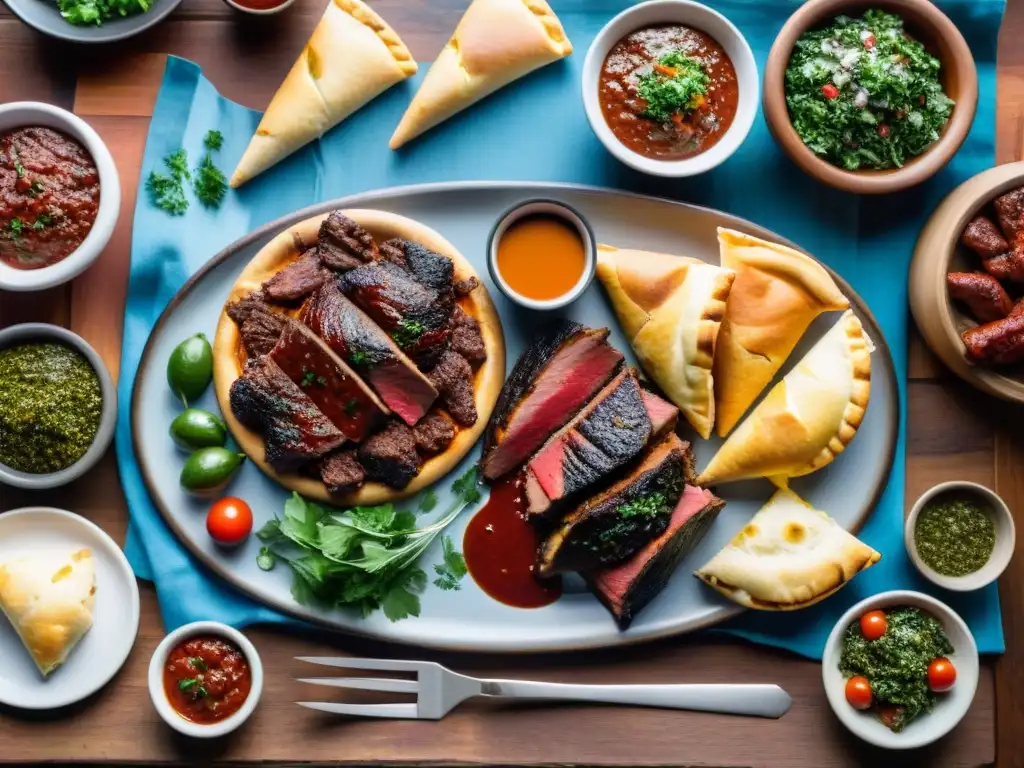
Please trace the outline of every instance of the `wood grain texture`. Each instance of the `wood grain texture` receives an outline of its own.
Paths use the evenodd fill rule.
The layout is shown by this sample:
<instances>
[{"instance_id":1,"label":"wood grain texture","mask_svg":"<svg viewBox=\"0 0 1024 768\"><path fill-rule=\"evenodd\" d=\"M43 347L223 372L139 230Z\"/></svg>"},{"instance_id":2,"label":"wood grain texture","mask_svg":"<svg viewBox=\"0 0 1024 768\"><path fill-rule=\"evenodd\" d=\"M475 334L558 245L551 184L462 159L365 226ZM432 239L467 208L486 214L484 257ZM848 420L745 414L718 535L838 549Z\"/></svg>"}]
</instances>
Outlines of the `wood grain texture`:
<instances>
[{"instance_id":1,"label":"wood grain texture","mask_svg":"<svg viewBox=\"0 0 1024 768\"><path fill-rule=\"evenodd\" d=\"M322 689L305 690L292 680L311 671L292 657L303 654L404 655L408 650L335 636L302 637L263 627L249 632L267 667L267 690L253 722L234 737L212 745L180 741L155 718L144 682L150 654L163 634L154 590L143 584L141 634L127 665L110 686L69 711L33 716L0 708L0 762L66 761L284 763L550 765L894 766L898 765L1024 767L1020 740L1024 721L1024 559L1018 554L1000 585L1009 652L997 662L985 661L975 704L955 732L924 753L901 755L872 750L850 736L831 713L821 690L819 665L784 653L707 634L612 652L517 658L417 655L474 674L580 682L777 681L792 693L795 707L780 721L740 720L723 716L597 707L470 704L440 723L361 721L322 717L292 705L296 698L326 695ZM224 95L254 108L264 107L322 12L325 0L300 0L285 14L267 19L243 18L220 0L185 0L168 21L124 45L84 49L58 44L29 31L0 4L0 100L35 98L77 108L111 144L121 174L125 201L115 235L99 262L71 287L28 296L0 294L0 327L30 319L67 324L90 340L115 372L119 363L121 318L129 258L132 209L148 122L166 52L197 60ZM958 477L995 486L1013 508L1024 504L1024 415L981 396L948 374L915 335L911 341L906 500L908 507L920 492L937 482ZM127 517L112 450L94 472L65 489L34 494L2 488L0 511L36 503L74 509L123 540ZM1003 163L1024 155L1024 0L1010 0L1000 46L998 153ZM371 0L371 5L393 25L421 62L429 62L446 41L467 0Z\"/></svg>"}]
</instances>

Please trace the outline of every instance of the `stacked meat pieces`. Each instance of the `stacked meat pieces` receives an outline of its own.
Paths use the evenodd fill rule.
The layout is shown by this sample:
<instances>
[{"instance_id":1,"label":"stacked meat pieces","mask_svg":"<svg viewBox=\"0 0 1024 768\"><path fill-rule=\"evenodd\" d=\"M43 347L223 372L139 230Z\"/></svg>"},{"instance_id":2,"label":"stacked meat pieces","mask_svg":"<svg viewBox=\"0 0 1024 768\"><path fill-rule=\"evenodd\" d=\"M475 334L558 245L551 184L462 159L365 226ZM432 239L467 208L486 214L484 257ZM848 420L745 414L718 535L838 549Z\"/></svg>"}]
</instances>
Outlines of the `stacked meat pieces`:
<instances>
[{"instance_id":1,"label":"stacked meat pieces","mask_svg":"<svg viewBox=\"0 0 1024 768\"><path fill-rule=\"evenodd\" d=\"M424 460L447 450L460 430L477 422L474 377L487 355L478 320L459 303L479 286L475 277L456 282L452 260L415 242L397 239L378 244L366 229L336 210L320 226L317 243L262 285L260 290L226 306L227 315L237 324L246 360L242 374L231 387L230 405L238 420L264 438L267 462L277 471L317 474L332 493L348 493L370 479L403 489L421 470Z\"/></svg>"},{"instance_id":2,"label":"stacked meat pieces","mask_svg":"<svg viewBox=\"0 0 1024 768\"><path fill-rule=\"evenodd\" d=\"M951 298L964 304L980 324L961 333L968 359L979 364L1004 365L1024 360L1024 299L1019 298L1024 292L1024 187L999 196L993 203L995 219L983 213L970 221L962 235L962 243L980 257L984 271L966 272L951 272L946 276Z\"/></svg>"}]
</instances>

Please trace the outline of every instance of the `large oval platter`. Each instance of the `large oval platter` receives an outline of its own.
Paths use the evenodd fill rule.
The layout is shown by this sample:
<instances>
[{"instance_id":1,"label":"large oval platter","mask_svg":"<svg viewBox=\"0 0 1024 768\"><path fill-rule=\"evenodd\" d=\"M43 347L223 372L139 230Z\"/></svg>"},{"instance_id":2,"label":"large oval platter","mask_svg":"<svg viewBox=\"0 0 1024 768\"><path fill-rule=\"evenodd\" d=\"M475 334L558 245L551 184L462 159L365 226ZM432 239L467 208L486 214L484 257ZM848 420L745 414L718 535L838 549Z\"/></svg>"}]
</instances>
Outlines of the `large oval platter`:
<instances>
[{"instance_id":1,"label":"large oval platter","mask_svg":"<svg viewBox=\"0 0 1024 768\"><path fill-rule=\"evenodd\" d=\"M145 348L133 392L132 421L136 455L152 499L175 534L206 567L243 592L282 612L348 632L427 647L456 650L517 652L608 647L692 631L721 621L742 610L694 578L691 572L724 545L772 494L768 481L733 483L717 489L728 503L701 543L685 558L667 586L625 632L620 632L609 614L583 586L567 580L564 597L547 607L527 611L509 607L490 599L467 577L460 592L445 592L430 586L422 596L421 616L391 623L380 611L365 619L355 612L298 605L291 595L291 572L283 566L265 573L255 565L260 543L253 537L236 551L226 552L212 543L205 529L206 501L186 495L177 484L182 458L167 435L167 427L180 408L167 388L163 369L175 344L198 331L212 334L232 285L255 254L278 233L297 222L337 208L374 208L406 216L438 231L474 265L494 299L504 328L508 370L535 333L540 318L511 306L487 278L486 248L489 231L500 214L514 203L530 197L558 198L587 216L600 243L672 253L718 262L717 226L725 226L779 242L787 241L749 222L715 210L608 190L567 185L470 182L402 188L366 193L307 208L257 230L218 254L184 286L160 317ZM859 529L873 508L887 482L895 450L899 419L898 391L892 360L881 332L863 301L836 277L877 348L873 356L871 402L857 437L830 467L791 483L799 494L853 532ZM248 463L229 490L251 503L258 527L282 509L289 492ZM637 364L599 285L595 284L563 314L586 325L610 327L612 343ZM448 506L450 481L480 457L477 445L449 475L434 486L439 496L438 511ZM795 362L838 317L834 312L817 320L789 360ZM705 466L721 441L694 438L698 468ZM448 530L457 543L472 513L464 513ZM424 555L426 565L440 560L437 541ZM216 411L217 405L211 390L198 405Z\"/></svg>"}]
</instances>

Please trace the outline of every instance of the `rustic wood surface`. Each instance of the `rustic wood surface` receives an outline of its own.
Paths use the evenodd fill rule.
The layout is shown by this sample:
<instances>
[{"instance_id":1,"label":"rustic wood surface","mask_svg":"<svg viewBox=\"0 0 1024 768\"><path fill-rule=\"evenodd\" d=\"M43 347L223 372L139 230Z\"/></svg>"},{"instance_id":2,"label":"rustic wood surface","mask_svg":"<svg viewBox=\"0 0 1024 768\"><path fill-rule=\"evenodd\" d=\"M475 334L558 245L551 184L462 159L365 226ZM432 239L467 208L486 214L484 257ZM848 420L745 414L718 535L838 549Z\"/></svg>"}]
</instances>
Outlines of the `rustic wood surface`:
<instances>
[{"instance_id":1,"label":"rustic wood surface","mask_svg":"<svg viewBox=\"0 0 1024 768\"><path fill-rule=\"evenodd\" d=\"M334 636L300 637L263 627L250 632L268 671L263 701L249 726L218 744L182 742L160 723L148 699L145 671L150 655L163 634L154 590L143 584L141 634L123 671L102 692L68 711L30 715L0 708L0 762L263 762L663 765L852 766L858 765L1023 766L1024 691L1024 555L1019 553L1000 583L1008 652L997 660L985 660L974 706L954 733L921 754L899 755L872 750L849 735L830 712L820 686L820 665L785 653L706 635L613 652L517 658L431 656L466 672L567 681L620 682L777 680L793 694L794 708L780 721L741 720L722 716L580 706L466 705L441 722L344 721L301 710L291 702L309 693L291 681L303 672L294 655L348 652L375 655L403 653L398 649ZM35 34L0 5L0 100L45 100L77 111L99 131L114 153L121 175L125 202L114 238L98 263L70 286L32 295L0 293L0 327L28 320L68 325L94 345L117 375L133 206L149 117L167 52L197 61L226 97L263 109L322 11L323 0L300 0L283 16L254 21L237 16L219 0L186 0L166 22L125 44L99 49L70 46ZM907 504L935 482L961 477L995 487L1013 509L1024 507L1024 412L987 399L948 375L915 337L910 358ZM40 504L69 508L96 522L122 542L128 517L111 450L97 470L64 490L32 494L0 488L0 510ZM1010 0L1000 40L998 149L999 162L1023 159L1024 119L1024 0ZM399 31L419 60L431 61L452 30L466 0L370 0Z\"/></svg>"}]
</instances>

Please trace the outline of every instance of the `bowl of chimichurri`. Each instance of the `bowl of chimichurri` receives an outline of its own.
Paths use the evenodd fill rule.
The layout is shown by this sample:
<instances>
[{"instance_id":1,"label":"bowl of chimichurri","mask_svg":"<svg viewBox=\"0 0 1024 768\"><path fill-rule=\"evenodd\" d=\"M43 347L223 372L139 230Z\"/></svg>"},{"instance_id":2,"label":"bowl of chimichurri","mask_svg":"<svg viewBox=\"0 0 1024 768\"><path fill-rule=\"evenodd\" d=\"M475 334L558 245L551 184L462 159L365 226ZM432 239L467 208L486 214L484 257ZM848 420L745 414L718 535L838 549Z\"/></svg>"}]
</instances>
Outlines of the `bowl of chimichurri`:
<instances>
[{"instance_id":1,"label":"bowl of chimichurri","mask_svg":"<svg viewBox=\"0 0 1024 768\"><path fill-rule=\"evenodd\" d=\"M92 468L110 445L116 421L116 392L107 368L95 350L77 334L55 325L30 323L0 329L0 483L31 489L53 488L71 482Z\"/></svg>"},{"instance_id":2,"label":"bowl of chimichurri","mask_svg":"<svg viewBox=\"0 0 1024 768\"><path fill-rule=\"evenodd\" d=\"M952 158L968 134L975 113L978 95L977 74L971 50L953 22L928 0L808 0L792 15L775 40L765 70L763 104L767 125L782 150L807 174L835 188L860 194L892 193L920 183L938 172Z\"/></svg>"},{"instance_id":3,"label":"bowl of chimichurri","mask_svg":"<svg viewBox=\"0 0 1024 768\"><path fill-rule=\"evenodd\" d=\"M857 736L876 746L892 749L912 749L932 743L948 733L963 718L972 703L978 682L979 666L976 643L964 621L947 605L921 592L893 591L872 596L851 607L837 623L827 639L822 660L823 683L829 703L839 720Z\"/></svg>"},{"instance_id":4,"label":"bowl of chimichurri","mask_svg":"<svg viewBox=\"0 0 1024 768\"><path fill-rule=\"evenodd\" d=\"M1011 512L1003 500L991 490L979 484L963 481L953 481L937 485L925 492L915 503L905 523L904 539L908 554L920 573L938 586L955 591L970 591L979 589L996 580L1009 564L1015 545L1015 528Z\"/></svg>"}]
</instances>

